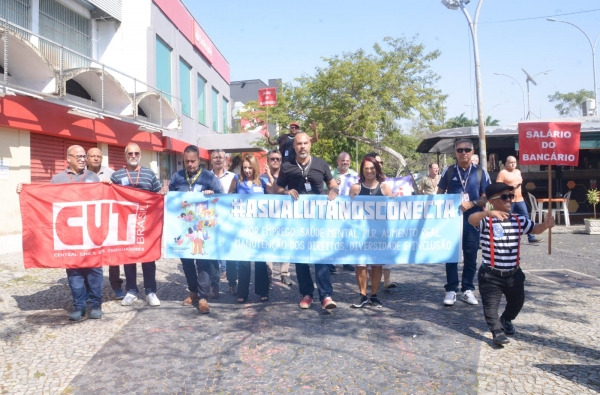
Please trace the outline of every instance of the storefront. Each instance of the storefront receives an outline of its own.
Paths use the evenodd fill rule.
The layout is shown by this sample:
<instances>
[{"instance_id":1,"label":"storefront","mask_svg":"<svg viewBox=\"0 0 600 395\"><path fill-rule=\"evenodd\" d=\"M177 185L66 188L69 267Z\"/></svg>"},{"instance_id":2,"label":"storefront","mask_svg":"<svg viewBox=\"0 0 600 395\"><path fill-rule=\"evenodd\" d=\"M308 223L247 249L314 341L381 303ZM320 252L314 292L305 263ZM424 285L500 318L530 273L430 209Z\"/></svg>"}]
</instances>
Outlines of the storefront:
<instances>
[{"instance_id":1,"label":"storefront","mask_svg":"<svg viewBox=\"0 0 600 395\"><path fill-rule=\"evenodd\" d=\"M552 168L552 190L554 197L561 197L571 190L569 210L572 223L580 223L592 213L593 209L586 201L585 195L589 189L597 188L600 180L600 117L581 117L575 118L548 120L548 122L566 121L571 122L581 122L581 137L578 166L574 167L561 166ZM491 179L495 180L498 172L504 168L504 163L508 156L515 156L517 160L517 167L521 170L524 181L524 192L530 192L535 198L548 198L548 167L543 165L529 166L520 166L518 162L519 153L517 124L504 126L486 126L486 141L488 156L488 169ZM459 138L469 138L474 142L476 153L479 148L477 127L460 128L443 130L434 134L423 140L417 149L417 152L428 153L448 154L452 155L454 141ZM537 120L539 122L547 122L547 120Z\"/></svg>"}]
</instances>

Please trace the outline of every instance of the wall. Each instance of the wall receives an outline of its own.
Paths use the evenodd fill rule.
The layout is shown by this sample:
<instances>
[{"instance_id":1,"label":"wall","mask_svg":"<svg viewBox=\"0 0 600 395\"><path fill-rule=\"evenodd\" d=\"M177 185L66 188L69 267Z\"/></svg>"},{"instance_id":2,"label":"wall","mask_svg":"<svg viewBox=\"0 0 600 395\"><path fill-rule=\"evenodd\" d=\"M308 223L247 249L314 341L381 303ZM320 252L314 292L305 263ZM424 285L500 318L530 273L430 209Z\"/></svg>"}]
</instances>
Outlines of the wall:
<instances>
[{"instance_id":1,"label":"wall","mask_svg":"<svg viewBox=\"0 0 600 395\"><path fill-rule=\"evenodd\" d=\"M173 49L171 59L172 81L172 93L179 98L179 57L183 58L192 67L191 76L191 101L192 117L181 115L182 121L182 133L166 131L162 135L182 140L190 144L198 144L199 137L212 133L212 122L211 91L213 87L219 92L219 108L222 104L223 94L231 103L229 82L224 79L206 60L192 44L162 12L156 5L152 2L151 30L153 34L149 34L147 39L148 55L148 82L154 86L156 82L155 44L157 35ZM207 80L205 93L206 101L206 126L197 122L198 97L197 86L197 77L198 73ZM175 107L180 109L180 104L176 101ZM223 120L219 119L220 125Z\"/></svg>"},{"instance_id":2,"label":"wall","mask_svg":"<svg viewBox=\"0 0 600 395\"><path fill-rule=\"evenodd\" d=\"M158 177L159 172L158 171L158 157L157 153L152 151L146 150L141 150L141 157L140 164L145 167L151 168Z\"/></svg>"},{"instance_id":3,"label":"wall","mask_svg":"<svg viewBox=\"0 0 600 395\"><path fill-rule=\"evenodd\" d=\"M31 181L30 176L30 133L27 131L11 129L0 127L0 140L2 143L0 146L0 158L9 161L9 179L0 179L0 188L2 199L2 203L0 206L0 217L2 220L0 223L0 236L11 233L22 232L21 220L18 196L15 191L18 183L28 183Z\"/></svg>"}]
</instances>

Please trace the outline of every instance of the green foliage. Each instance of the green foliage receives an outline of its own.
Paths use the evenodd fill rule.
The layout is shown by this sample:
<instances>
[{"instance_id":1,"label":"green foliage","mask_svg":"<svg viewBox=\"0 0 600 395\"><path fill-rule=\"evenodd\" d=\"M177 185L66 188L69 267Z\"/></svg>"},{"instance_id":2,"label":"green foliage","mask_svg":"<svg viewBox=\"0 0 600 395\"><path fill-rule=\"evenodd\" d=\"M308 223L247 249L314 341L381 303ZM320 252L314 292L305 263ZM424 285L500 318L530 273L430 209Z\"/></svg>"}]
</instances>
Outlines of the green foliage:
<instances>
[{"instance_id":1,"label":"green foliage","mask_svg":"<svg viewBox=\"0 0 600 395\"><path fill-rule=\"evenodd\" d=\"M370 53L362 49L323 59L325 66L316 68L314 75L303 75L295 80L295 84L284 83L278 93L278 106L269 108L269 124L287 125L291 121L299 121L302 129L310 131L309 124L314 120L319 126L319 141L313 147L313 152L325 158L329 163L334 164L339 152L348 151L355 158L356 141L359 142L360 160L365 153L376 150L394 159L385 169L389 174L393 169L392 162L400 163L403 159L402 154L412 159L416 154L414 150L419 140L402 130L399 120L417 119L421 122L440 126L445 116L445 96L435 86L440 77L430 70L429 63L440 57L440 51L426 52L424 46L413 39L386 37L382 44L376 43ZM247 110L240 113L243 118L254 118L261 122L266 120L265 108L259 108L257 101L246 104Z\"/></svg>"},{"instance_id":2,"label":"green foliage","mask_svg":"<svg viewBox=\"0 0 600 395\"><path fill-rule=\"evenodd\" d=\"M593 206L594 212L594 219L596 219L596 206L600 201L600 197L598 192L597 189L591 189L587 191L586 196L586 201Z\"/></svg>"},{"instance_id":3,"label":"green foliage","mask_svg":"<svg viewBox=\"0 0 600 395\"><path fill-rule=\"evenodd\" d=\"M581 104L585 99L594 97L594 93L589 90L582 89L576 92L562 93L557 91L552 95L548 96L550 102L552 103L556 102L555 108L562 117L582 116Z\"/></svg>"},{"instance_id":4,"label":"green foliage","mask_svg":"<svg viewBox=\"0 0 600 395\"><path fill-rule=\"evenodd\" d=\"M449 118L446 122L446 128L454 128L474 126L478 126L478 121L467 118L463 112L461 115L455 117ZM492 118L489 114L486 119L484 124L487 126L498 126L500 121Z\"/></svg>"}]
</instances>

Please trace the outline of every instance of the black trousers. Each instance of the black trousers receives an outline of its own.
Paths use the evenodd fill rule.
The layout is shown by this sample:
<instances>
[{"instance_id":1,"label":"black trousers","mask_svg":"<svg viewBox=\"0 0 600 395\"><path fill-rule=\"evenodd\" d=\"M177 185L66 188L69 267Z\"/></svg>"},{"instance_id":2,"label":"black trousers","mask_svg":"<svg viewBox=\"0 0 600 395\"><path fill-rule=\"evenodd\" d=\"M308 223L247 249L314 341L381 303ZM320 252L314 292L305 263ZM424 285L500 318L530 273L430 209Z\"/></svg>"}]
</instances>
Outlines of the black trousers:
<instances>
[{"instance_id":1,"label":"black trousers","mask_svg":"<svg viewBox=\"0 0 600 395\"><path fill-rule=\"evenodd\" d=\"M237 286L238 276L238 262L236 261L228 261L230 260L226 261L226 276L228 283L229 287L233 287Z\"/></svg>"},{"instance_id":2,"label":"black trousers","mask_svg":"<svg viewBox=\"0 0 600 395\"><path fill-rule=\"evenodd\" d=\"M479 289L481 297L484 314L488 327L492 333L503 330L499 318L498 311L502 295L505 296L507 303L502 316L505 320L511 321L515 319L523 307L525 298L524 289L525 276L521 269L517 270L512 276L506 277L502 277L486 272L483 264L479 270L478 275Z\"/></svg>"},{"instance_id":3,"label":"black trousers","mask_svg":"<svg viewBox=\"0 0 600 395\"><path fill-rule=\"evenodd\" d=\"M269 280L266 262L255 262L255 294L262 296L269 296ZM246 299L249 294L249 286L251 274L251 262L247 261L240 261L238 264L239 276L238 297Z\"/></svg>"},{"instance_id":4,"label":"black trousers","mask_svg":"<svg viewBox=\"0 0 600 395\"><path fill-rule=\"evenodd\" d=\"M109 266L109 279L111 286L112 289L115 290L121 289L121 288L123 281L120 277L120 266Z\"/></svg>"}]
</instances>

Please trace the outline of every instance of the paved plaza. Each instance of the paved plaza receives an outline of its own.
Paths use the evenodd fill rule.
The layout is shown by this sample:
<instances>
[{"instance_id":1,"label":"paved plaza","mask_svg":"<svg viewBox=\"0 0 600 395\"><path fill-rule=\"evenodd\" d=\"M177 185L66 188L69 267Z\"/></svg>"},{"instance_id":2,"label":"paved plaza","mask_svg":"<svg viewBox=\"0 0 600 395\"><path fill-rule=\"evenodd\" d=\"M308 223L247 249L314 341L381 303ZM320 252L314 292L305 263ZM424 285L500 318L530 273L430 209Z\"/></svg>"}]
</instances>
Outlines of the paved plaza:
<instances>
[{"instance_id":1,"label":"paved plaza","mask_svg":"<svg viewBox=\"0 0 600 395\"><path fill-rule=\"evenodd\" d=\"M350 309L358 291L353 274L340 269L332 277L338 310L324 314L316 302L310 310L298 310L299 288L280 285L277 264L270 302L262 303L252 294L247 304L236 304L234 297L223 292L228 286L222 281L220 299L210 301L212 313L200 316L194 308L180 306L188 292L179 260L163 259L157 263L158 296L163 304L153 309L142 298L127 308L114 301L105 267L104 318L72 324L66 319L72 305L64 270L23 270L21 254L0 254L0 394L280 394L284 393L319 394L591 394L600 392L600 237L580 234L577 227L555 229L552 255L547 255L547 233L543 244L522 246L522 264L526 274L526 303L515 323L517 333L505 348L493 346L480 307L459 302L452 307L443 307L444 265L400 265L391 272L399 288L382 294L383 309ZM138 282L142 289L141 269Z\"/></svg>"}]
</instances>

